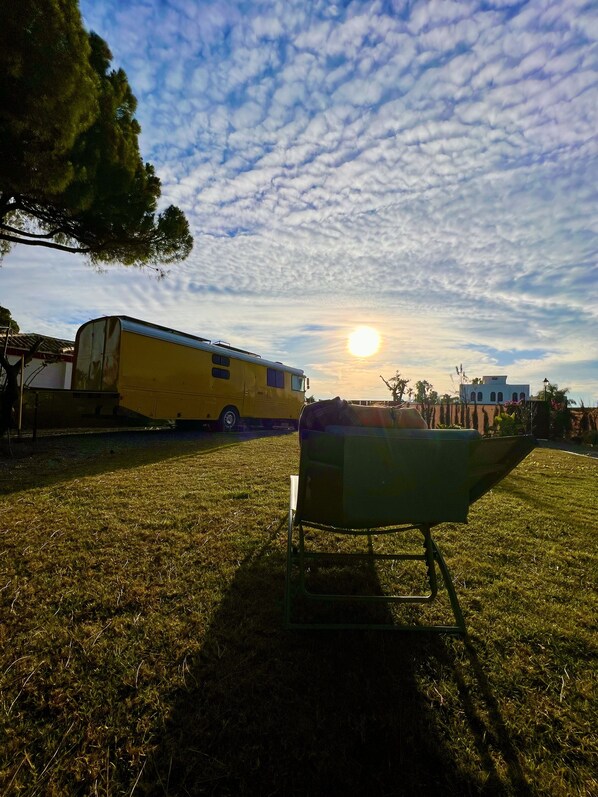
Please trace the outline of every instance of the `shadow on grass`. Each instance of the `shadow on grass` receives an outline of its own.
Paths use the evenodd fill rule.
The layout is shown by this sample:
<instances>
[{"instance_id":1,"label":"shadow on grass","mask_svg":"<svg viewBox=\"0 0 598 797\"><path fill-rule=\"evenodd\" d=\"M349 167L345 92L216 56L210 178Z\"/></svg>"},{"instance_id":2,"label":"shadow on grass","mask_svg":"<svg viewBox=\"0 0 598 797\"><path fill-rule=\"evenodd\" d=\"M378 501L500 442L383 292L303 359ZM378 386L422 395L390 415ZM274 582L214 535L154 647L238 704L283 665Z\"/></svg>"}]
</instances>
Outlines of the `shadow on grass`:
<instances>
[{"instance_id":1,"label":"shadow on grass","mask_svg":"<svg viewBox=\"0 0 598 797\"><path fill-rule=\"evenodd\" d=\"M209 629L201 654L187 666L187 690L174 696L172 711L154 756L148 761L137 789L145 795L419 795L452 794L525 795L530 792L491 688L471 643L434 637L387 632L287 632L282 629L284 556L272 539L243 562ZM445 691L448 683L452 697L438 699L437 683Z\"/></svg>"},{"instance_id":2,"label":"shadow on grass","mask_svg":"<svg viewBox=\"0 0 598 797\"><path fill-rule=\"evenodd\" d=\"M117 471L213 451L235 445L240 445L257 437L288 435L291 431L265 431L230 433L214 433L198 431L150 430L145 429L132 431L98 432L83 434L70 434L42 437L34 443L28 438L19 442L12 439L10 455L5 438L0 441L0 494L10 494L36 486L53 485L74 477L90 476Z\"/></svg>"}]
</instances>

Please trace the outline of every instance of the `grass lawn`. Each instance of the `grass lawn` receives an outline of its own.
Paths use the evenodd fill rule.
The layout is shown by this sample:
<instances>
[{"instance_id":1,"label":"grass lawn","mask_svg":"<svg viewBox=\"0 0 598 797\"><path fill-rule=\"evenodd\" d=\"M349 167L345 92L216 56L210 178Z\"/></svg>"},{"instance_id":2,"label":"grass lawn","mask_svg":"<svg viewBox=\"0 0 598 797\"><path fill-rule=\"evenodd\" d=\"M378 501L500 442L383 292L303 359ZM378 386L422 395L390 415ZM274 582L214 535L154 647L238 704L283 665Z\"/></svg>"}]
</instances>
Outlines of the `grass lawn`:
<instances>
[{"instance_id":1,"label":"grass lawn","mask_svg":"<svg viewBox=\"0 0 598 797\"><path fill-rule=\"evenodd\" d=\"M0 460L0 794L7 795L348 795L597 795L596 773L596 493L598 461L545 449L534 451L503 483L471 508L469 526L446 524L434 533L452 572L470 634L469 641L377 632L287 632L281 629L286 530L276 530L287 503L288 475L298 470L297 434L184 435L139 432L39 440L34 451L29 443L13 444L16 456Z\"/></svg>"}]
</instances>

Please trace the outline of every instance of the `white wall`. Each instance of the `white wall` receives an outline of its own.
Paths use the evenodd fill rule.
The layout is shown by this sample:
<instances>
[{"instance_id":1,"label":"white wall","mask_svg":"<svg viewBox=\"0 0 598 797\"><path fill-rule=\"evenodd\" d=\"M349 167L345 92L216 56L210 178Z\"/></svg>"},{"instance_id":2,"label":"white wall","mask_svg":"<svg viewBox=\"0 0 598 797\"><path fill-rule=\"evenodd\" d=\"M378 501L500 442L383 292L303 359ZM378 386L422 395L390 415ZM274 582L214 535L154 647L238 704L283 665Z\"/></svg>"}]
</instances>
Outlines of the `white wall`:
<instances>
[{"instance_id":1,"label":"white wall","mask_svg":"<svg viewBox=\"0 0 598 797\"><path fill-rule=\"evenodd\" d=\"M460 386L460 398L469 402L473 401L471 395L475 392L475 399L477 403L504 403L513 400L513 394L517 393L517 400L522 399L522 393L525 400L529 400L530 389L529 384L512 384L496 382L491 383L472 385L474 384L465 384Z\"/></svg>"},{"instance_id":2,"label":"white wall","mask_svg":"<svg viewBox=\"0 0 598 797\"><path fill-rule=\"evenodd\" d=\"M51 363L40 369L40 367L44 361L34 357L25 367L24 372L25 385L29 387L47 388L70 389L71 383L72 363L63 361ZM8 359L11 364L17 362L20 358L9 354Z\"/></svg>"}]
</instances>

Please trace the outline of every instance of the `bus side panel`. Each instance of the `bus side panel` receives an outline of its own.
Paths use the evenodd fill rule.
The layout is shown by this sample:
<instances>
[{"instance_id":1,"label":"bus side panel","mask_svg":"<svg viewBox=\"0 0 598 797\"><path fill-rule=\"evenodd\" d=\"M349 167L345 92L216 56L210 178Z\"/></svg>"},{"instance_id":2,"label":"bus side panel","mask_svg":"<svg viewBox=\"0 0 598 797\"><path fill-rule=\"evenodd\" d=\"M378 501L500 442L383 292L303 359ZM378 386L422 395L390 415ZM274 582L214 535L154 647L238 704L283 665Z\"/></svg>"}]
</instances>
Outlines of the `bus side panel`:
<instances>
[{"instance_id":1,"label":"bus side panel","mask_svg":"<svg viewBox=\"0 0 598 797\"><path fill-rule=\"evenodd\" d=\"M122 396L122 405L153 418L178 419L217 420L223 407L231 405L241 411L243 395L243 364L236 360L230 360L230 379L220 379L213 376L212 353L125 331L122 336L119 391Z\"/></svg>"},{"instance_id":2,"label":"bus side panel","mask_svg":"<svg viewBox=\"0 0 598 797\"><path fill-rule=\"evenodd\" d=\"M304 402L304 392L291 389L291 374L284 371L284 387L272 387L267 384L267 367L259 364L245 363L246 370L245 389L245 398L243 406L243 416L259 419L273 419L298 420Z\"/></svg>"}]
</instances>

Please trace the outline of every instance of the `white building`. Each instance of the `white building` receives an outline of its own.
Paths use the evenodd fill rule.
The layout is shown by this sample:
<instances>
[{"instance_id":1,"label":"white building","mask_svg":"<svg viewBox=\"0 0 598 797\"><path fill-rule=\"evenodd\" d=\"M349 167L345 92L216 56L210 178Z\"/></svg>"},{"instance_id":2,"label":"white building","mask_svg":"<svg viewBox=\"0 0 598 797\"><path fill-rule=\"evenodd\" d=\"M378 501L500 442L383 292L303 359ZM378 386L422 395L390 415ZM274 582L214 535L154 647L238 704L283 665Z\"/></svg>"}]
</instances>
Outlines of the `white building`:
<instances>
[{"instance_id":1,"label":"white building","mask_svg":"<svg viewBox=\"0 0 598 797\"><path fill-rule=\"evenodd\" d=\"M488 404L499 404L511 401L529 400L530 394L530 388L529 384L507 384L507 375L493 375L489 376L483 376L481 384L462 384L460 387L460 399L469 403Z\"/></svg>"},{"instance_id":2,"label":"white building","mask_svg":"<svg viewBox=\"0 0 598 797\"><path fill-rule=\"evenodd\" d=\"M1 335L0 340L0 352L5 352L8 361L12 364L20 360L23 355L27 355L36 341L41 338L41 344L31 360L24 368L24 383L26 387L70 389L74 351L74 342L35 334L19 334L11 334L7 340ZM0 385L4 381L5 373L1 368Z\"/></svg>"}]
</instances>

